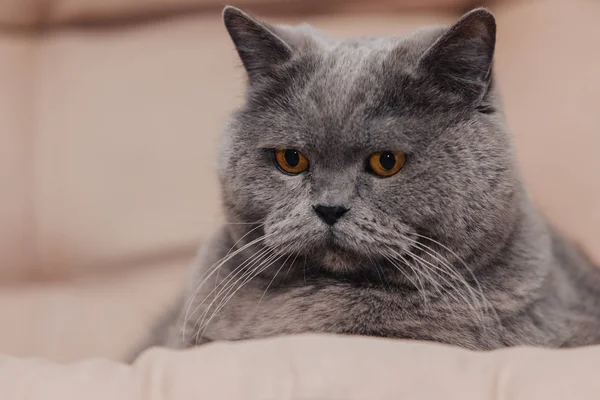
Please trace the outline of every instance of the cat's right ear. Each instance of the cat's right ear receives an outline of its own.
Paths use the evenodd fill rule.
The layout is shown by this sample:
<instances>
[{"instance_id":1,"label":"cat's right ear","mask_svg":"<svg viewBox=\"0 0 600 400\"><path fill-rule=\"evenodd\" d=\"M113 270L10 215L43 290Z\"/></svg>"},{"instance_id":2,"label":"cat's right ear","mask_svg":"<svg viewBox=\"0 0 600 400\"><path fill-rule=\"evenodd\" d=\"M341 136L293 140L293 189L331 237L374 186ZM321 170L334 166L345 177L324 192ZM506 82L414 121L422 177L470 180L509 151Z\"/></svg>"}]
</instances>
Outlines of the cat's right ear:
<instances>
[{"instance_id":1,"label":"cat's right ear","mask_svg":"<svg viewBox=\"0 0 600 400\"><path fill-rule=\"evenodd\" d=\"M269 73L277 65L287 61L292 57L292 48L281 38L275 33L275 29L269 25L253 18L239 9L231 6L225 6L223 13L223 20L226 28L235 46L244 67L248 74L249 80L251 84L269 75Z\"/></svg>"}]
</instances>

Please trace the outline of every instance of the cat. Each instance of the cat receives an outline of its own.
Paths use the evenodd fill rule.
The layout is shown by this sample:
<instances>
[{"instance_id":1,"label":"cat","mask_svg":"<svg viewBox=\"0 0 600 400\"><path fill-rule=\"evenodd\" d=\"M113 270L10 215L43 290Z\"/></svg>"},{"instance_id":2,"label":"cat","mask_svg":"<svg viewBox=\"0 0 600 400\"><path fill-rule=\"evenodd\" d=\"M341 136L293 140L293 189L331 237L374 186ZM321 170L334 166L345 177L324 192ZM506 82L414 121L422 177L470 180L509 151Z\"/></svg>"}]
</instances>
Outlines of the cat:
<instances>
[{"instance_id":1,"label":"cat","mask_svg":"<svg viewBox=\"0 0 600 400\"><path fill-rule=\"evenodd\" d=\"M156 341L174 347L187 347L218 340L237 340L309 332L364 335L434 341L476 350L486 350L519 345L565 347L600 343L600 272L578 248L560 235L535 208L522 181L492 70L496 35L496 20L487 9L474 9L449 27L429 27L405 36L336 40L307 25L293 26L266 24L233 7L225 7L222 17L248 77L246 101L232 116L222 136L218 171L227 223L202 248L189 277L187 292L173 315L176 321L162 323Z\"/></svg>"}]
</instances>

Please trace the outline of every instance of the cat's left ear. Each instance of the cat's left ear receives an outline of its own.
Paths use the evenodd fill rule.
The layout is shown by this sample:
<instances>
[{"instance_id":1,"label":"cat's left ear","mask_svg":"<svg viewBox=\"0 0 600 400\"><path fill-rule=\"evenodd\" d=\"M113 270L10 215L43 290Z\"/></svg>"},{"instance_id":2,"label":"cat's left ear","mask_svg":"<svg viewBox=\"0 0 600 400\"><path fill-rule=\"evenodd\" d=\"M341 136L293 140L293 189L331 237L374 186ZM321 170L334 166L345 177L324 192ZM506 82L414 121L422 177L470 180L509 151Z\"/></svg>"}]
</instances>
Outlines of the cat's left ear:
<instances>
[{"instance_id":1,"label":"cat's left ear","mask_svg":"<svg viewBox=\"0 0 600 400\"><path fill-rule=\"evenodd\" d=\"M418 67L420 72L434 79L437 84L446 90L456 93L472 104L481 102L487 91L490 83L492 72L492 64L495 47L496 35L496 25L494 16L487 9L480 8L467 13L432 45L424 54L419 61Z\"/></svg>"}]
</instances>

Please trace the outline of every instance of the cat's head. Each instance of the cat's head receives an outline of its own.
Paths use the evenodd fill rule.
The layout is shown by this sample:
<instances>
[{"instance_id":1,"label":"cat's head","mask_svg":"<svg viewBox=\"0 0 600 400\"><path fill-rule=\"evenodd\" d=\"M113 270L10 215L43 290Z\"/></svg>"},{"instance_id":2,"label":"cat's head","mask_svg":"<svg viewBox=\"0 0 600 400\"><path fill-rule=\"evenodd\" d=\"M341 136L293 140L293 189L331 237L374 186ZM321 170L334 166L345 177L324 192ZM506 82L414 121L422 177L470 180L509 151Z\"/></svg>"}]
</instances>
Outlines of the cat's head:
<instances>
[{"instance_id":1,"label":"cat's head","mask_svg":"<svg viewBox=\"0 0 600 400\"><path fill-rule=\"evenodd\" d=\"M492 62L495 44L495 18L482 8L466 14L452 27L422 29L411 36L338 40L326 36L307 26L276 26L257 21L236 8L227 7L223 18L249 78L246 103L234 113L222 140L220 173L227 215L239 237L257 228L249 237L265 233L264 244L281 253L307 257L328 270L341 273L388 260L400 261L418 253L425 259L424 245L465 257L500 245L508 234L506 221L514 217L515 179L511 146L492 79Z\"/></svg>"}]
</instances>

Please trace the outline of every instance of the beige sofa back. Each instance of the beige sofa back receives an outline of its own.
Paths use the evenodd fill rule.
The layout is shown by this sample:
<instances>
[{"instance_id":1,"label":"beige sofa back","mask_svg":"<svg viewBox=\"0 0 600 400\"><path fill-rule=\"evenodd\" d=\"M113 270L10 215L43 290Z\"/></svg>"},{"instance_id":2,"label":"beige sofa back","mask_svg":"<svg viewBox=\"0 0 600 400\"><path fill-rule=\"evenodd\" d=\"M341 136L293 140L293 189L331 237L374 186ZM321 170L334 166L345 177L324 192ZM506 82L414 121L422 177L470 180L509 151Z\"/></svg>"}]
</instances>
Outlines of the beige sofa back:
<instances>
[{"instance_id":1,"label":"beige sofa back","mask_svg":"<svg viewBox=\"0 0 600 400\"><path fill-rule=\"evenodd\" d=\"M243 97L244 75L217 13L207 13L135 26L50 29L41 34L0 33L0 166L0 282L17 278L64 275L146 264L149 260L181 254L191 255L198 244L215 228L221 218L215 172L217 137L228 113ZM555 0L501 6L495 9L500 24L497 66L511 128L515 134L526 179L538 204L554 221L600 260L600 158L596 157L600 144L600 54L600 30L595 22L600 12L600 4L587 1L566 2ZM337 35L406 33L421 25L448 22L457 17L455 12L308 17L308 21Z\"/></svg>"},{"instance_id":2,"label":"beige sofa back","mask_svg":"<svg viewBox=\"0 0 600 400\"><path fill-rule=\"evenodd\" d=\"M27 267L32 264L31 254L32 232L33 188L31 184L33 163L31 156L32 152L31 120L29 113L32 97L32 82L30 77L34 64L34 42L28 38L0 36L0 209L0 277L22 275Z\"/></svg>"},{"instance_id":3,"label":"beige sofa back","mask_svg":"<svg viewBox=\"0 0 600 400\"><path fill-rule=\"evenodd\" d=\"M180 23L168 23L129 30L55 31L36 38L4 37L0 58L9 61L0 67L2 127L2 165L0 265L4 276L63 275L81 268L102 269L182 252L191 253L219 218L218 191L215 179L215 140L227 111L241 94L243 80L236 78L234 55L224 34L215 36L219 18L213 16Z\"/></svg>"},{"instance_id":4,"label":"beige sofa back","mask_svg":"<svg viewBox=\"0 0 600 400\"><path fill-rule=\"evenodd\" d=\"M474 3L470 0L234 0L226 2L219 0L0 0L0 26L8 26L14 28L28 28L67 23L80 23L103 22L127 19L138 19L158 15L208 11L220 11L226 3L254 11L293 14L316 14L326 12L349 10L363 10L372 12L377 10L454 9L470 6ZM484 5L493 1L486 0L477 5Z\"/></svg>"}]
</instances>

